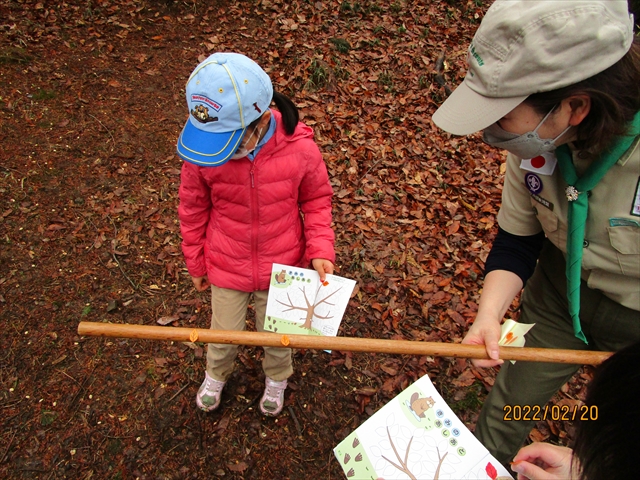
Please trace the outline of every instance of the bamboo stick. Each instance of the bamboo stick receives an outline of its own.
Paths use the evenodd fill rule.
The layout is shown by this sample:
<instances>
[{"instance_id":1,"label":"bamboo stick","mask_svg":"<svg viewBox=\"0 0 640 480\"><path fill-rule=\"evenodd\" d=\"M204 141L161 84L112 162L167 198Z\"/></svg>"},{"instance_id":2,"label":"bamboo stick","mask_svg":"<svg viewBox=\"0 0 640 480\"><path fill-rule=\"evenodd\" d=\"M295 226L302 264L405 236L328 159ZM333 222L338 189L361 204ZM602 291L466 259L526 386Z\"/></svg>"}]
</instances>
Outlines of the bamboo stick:
<instances>
[{"instance_id":1,"label":"bamboo stick","mask_svg":"<svg viewBox=\"0 0 640 480\"><path fill-rule=\"evenodd\" d=\"M96 336L181 341L258 346L301 348L378 353L420 355L484 359L488 359L484 346L480 345L452 344L448 343L345 337L335 337L289 334L285 335L265 332L229 331L176 327L102 323L94 322L79 322L78 334L84 336ZM612 352L568 350L541 348L511 347L500 347L500 359L508 360L597 365L610 356Z\"/></svg>"}]
</instances>

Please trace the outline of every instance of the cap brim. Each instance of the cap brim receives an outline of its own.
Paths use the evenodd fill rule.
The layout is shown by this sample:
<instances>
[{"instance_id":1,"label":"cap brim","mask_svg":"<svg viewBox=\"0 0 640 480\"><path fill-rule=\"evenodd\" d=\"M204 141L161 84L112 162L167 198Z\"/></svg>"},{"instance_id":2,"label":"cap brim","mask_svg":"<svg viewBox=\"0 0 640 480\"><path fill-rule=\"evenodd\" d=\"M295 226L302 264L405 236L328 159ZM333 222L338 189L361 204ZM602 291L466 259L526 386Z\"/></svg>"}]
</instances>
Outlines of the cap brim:
<instances>
[{"instance_id":1,"label":"cap brim","mask_svg":"<svg viewBox=\"0 0 640 480\"><path fill-rule=\"evenodd\" d=\"M456 135L467 135L484 129L499 120L526 99L528 95L523 96L502 98L487 97L477 93L469 87L464 80L433 115L432 120L439 128Z\"/></svg>"},{"instance_id":2,"label":"cap brim","mask_svg":"<svg viewBox=\"0 0 640 480\"><path fill-rule=\"evenodd\" d=\"M177 144L177 153L183 160L197 165L213 167L224 165L237 150L245 133L246 128L224 133L212 133L203 131L194 126L190 119L188 119L179 137Z\"/></svg>"}]
</instances>

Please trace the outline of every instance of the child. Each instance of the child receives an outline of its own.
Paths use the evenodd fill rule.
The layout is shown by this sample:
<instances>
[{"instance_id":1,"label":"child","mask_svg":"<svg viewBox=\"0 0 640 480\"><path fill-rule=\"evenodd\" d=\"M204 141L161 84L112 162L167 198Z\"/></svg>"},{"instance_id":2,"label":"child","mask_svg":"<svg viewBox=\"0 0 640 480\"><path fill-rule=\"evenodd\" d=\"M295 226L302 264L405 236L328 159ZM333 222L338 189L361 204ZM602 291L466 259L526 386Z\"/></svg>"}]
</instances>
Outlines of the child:
<instances>
[{"instance_id":1,"label":"child","mask_svg":"<svg viewBox=\"0 0 640 480\"><path fill-rule=\"evenodd\" d=\"M184 161L181 174L179 216L186 264L196 289L201 292L210 287L212 292L212 330L244 330L248 299L253 294L257 331L263 331L269 281L273 262L303 267L312 265L323 280L335 267L334 234L331 228L331 202L332 190L325 165L310 128L299 121L298 110L290 99L274 91L268 75L251 59L236 53L215 53L195 68L186 85L186 97L190 115L178 140L177 153ZM206 376L197 393L196 404L205 411L213 411L220 405L221 393L228 377L233 370L237 345L208 344ZM263 366L266 387L259 407L263 414L274 416L282 411L287 378L292 374L291 349L265 347ZM269 108L272 99L278 111Z\"/></svg>"},{"instance_id":2,"label":"child","mask_svg":"<svg viewBox=\"0 0 640 480\"><path fill-rule=\"evenodd\" d=\"M581 480L638 478L638 467L635 455L640 445L640 417L637 406L640 393L640 341L617 352L598 367L593 379L587 388L585 403L577 408L575 444L572 449L546 443L533 443L522 448L514 458L512 469L518 473L518 480L532 480L577 479Z\"/></svg>"}]
</instances>

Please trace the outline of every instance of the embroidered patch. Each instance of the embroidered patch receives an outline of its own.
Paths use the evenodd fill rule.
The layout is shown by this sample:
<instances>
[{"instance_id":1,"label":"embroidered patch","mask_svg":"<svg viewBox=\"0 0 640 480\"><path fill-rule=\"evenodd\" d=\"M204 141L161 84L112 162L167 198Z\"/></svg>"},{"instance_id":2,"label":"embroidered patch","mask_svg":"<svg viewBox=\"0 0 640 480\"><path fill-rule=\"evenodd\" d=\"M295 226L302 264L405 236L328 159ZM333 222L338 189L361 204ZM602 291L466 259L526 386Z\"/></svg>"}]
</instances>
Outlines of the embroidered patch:
<instances>
[{"instance_id":1,"label":"embroidered patch","mask_svg":"<svg viewBox=\"0 0 640 480\"><path fill-rule=\"evenodd\" d=\"M534 173L527 173L525 176L525 183L530 193L538 195L543 189L543 184L540 178Z\"/></svg>"},{"instance_id":2,"label":"embroidered patch","mask_svg":"<svg viewBox=\"0 0 640 480\"><path fill-rule=\"evenodd\" d=\"M537 195L532 193L531 196L533 199L547 208L552 211L554 210L554 204L547 200Z\"/></svg>"},{"instance_id":3,"label":"embroidered patch","mask_svg":"<svg viewBox=\"0 0 640 480\"><path fill-rule=\"evenodd\" d=\"M630 214L636 216L640 216L640 176L636 187L636 189L633 204Z\"/></svg>"},{"instance_id":4,"label":"embroidered patch","mask_svg":"<svg viewBox=\"0 0 640 480\"><path fill-rule=\"evenodd\" d=\"M609 219L609 226L612 227L623 226L640 227L640 223L632 220L630 219L613 217Z\"/></svg>"},{"instance_id":5,"label":"embroidered patch","mask_svg":"<svg viewBox=\"0 0 640 480\"><path fill-rule=\"evenodd\" d=\"M204 103L216 111L221 111L219 110L223 107L219 103L203 95L195 94L194 93L191 97L191 101L194 102Z\"/></svg>"},{"instance_id":6,"label":"embroidered patch","mask_svg":"<svg viewBox=\"0 0 640 480\"><path fill-rule=\"evenodd\" d=\"M191 115L197 120L202 123L208 123L217 121L219 117L211 117L209 114L208 108L202 105L198 105L191 110Z\"/></svg>"},{"instance_id":7,"label":"embroidered patch","mask_svg":"<svg viewBox=\"0 0 640 480\"><path fill-rule=\"evenodd\" d=\"M520 168L524 170L536 173L542 175L552 175L557 164L557 159L554 153L550 152L545 152L543 154L530 159L525 159L521 160Z\"/></svg>"},{"instance_id":8,"label":"embroidered patch","mask_svg":"<svg viewBox=\"0 0 640 480\"><path fill-rule=\"evenodd\" d=\"M209 114L209 110L210 108L218 112L222 107L220 104L214 101L203 95L194 94L190 97L192 102L197 102L202 103L195 106L191 109L190 113L195 119L201 123L208 123L217 121L219 117L215 117Z\"/></svg>"}]
</instances>

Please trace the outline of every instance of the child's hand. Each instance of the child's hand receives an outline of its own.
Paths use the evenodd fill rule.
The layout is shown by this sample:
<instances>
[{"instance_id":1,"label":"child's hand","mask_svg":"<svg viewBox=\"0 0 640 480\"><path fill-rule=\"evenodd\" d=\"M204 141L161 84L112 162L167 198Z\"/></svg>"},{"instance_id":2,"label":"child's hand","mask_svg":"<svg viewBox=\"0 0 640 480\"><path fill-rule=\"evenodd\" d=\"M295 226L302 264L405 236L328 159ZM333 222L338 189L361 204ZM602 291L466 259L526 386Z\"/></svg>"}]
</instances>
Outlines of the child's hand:
<instances>
[{"instance_id":1,"label":"child's hand","mask_svg":"<svg viewBox=\"0 0 640 480\"><path fill-rule=\"evenodd\" d=\"M210 288L210 283L207 276L198 277L194 277L192 276L191 278L196 290L200 291L204 291Z\"/></svg>"},{"instance_id":2,"label":"child's hand","mask_svg":"<svg viewBox=\"0 0 640 480\"><path fill-rule=\"evenodd\" d=\"M569 448L550 444L542 442L543 443L533 443L522 448L515 457L511 467L514 472L518 473L518 480L556 480L572 478L572 450Z\"/></svg>"},{"instance_id":3,"label":"child's hand","mask_svg":"<svg viewBox=\"0 0 640 480\"><path fill-rule=\"evenodd\" d=\"M334 270L334 266L332 262L328 260L324 259L312 259L312 264L313 268L317 271L320 276L320 281L323 282L326 280L326 274L333 274Z\"/></svg>"}]
</instances>

